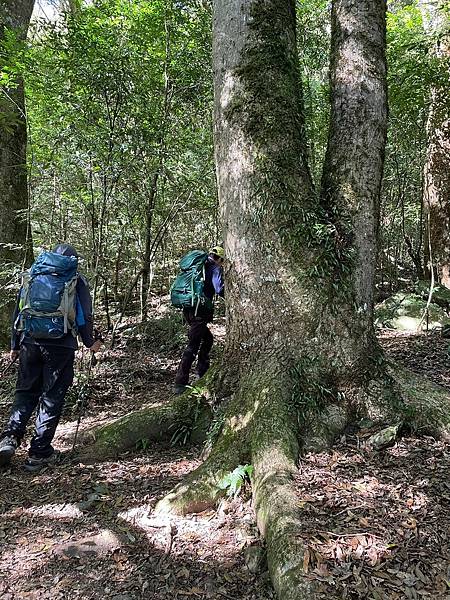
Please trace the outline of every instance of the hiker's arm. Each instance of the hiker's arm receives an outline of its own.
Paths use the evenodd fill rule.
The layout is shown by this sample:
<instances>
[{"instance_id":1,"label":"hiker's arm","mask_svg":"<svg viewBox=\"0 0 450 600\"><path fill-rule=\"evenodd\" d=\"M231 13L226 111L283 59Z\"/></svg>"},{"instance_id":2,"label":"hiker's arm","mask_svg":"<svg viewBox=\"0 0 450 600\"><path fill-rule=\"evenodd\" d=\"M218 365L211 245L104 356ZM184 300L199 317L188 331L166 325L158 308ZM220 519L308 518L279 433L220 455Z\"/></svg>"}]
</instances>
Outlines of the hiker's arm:
<instances>
[{"instance_id":1,"label":"hiker's arm","mask_svg":"<svg viewBox=\"0 0 450 600\"><path fill-rule=\"evenodd\" d=\"M221 267L216 267L213 272L212 277L212 281L215 293L220 296L224 298L224 290L223 271Z\"/></svg>"},{"instance_id":2,"label":"hiker's arm","mask_svg":"<svg viewBox=\"0 0 450 600\"><path fill-rule=\"evenodd\" d=\"M78 279L76 290L83 314L84 320L84 324L78 326L78 332L84 345L88 348L92 347L96 341L94 335L92 301L87 281L81 276Z\"/></svg>"},{"instance_id":3,"label":"hiker's arm","mask_svg":"<svg viewBox=\"0 0 450 600\"><path fill-rule=\"evenodd\" d=\"M15 307L12 318L11 337L11 358L13 359L12 353L18 353L20 349L20 342L21 334L15 330L15 323L17 319L19 313L20 291L17 296Z\"/></svg>"}]
</instances>

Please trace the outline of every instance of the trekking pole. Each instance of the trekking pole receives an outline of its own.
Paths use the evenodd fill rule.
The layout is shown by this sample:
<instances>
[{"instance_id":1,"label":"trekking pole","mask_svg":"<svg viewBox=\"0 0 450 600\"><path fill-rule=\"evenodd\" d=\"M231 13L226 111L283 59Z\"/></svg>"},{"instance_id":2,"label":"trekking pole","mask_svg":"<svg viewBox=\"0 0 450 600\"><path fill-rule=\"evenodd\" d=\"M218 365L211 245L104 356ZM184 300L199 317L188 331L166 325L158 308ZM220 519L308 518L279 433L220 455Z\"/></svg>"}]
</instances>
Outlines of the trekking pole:
<instances>
[{"instance_id":1,"label":"trekking pole","mask_svg":"<svg viewBox=\"0 0 450 600\"><path fill-rule=\"evenodd\" d=\"M18 355L18 353L9 363L3 370L0 374L0 379L2 379L10 369L15 362L17 361Z\"/></svg>"},{"instance_id":2,"label":"trekking pole","mask_svg":"<svg viewBox=\"0 0 450 600\"><path fill-rule=\"evenodd\" d=\"M84 382L78 395L78 415L75 434L74 438L71 452L74 452L77 440L80 425L82 417L83 416L86 404L86 397L87 399L89 385L92 369L95 364L96 360L94 352L92 353L89 362L87 374L85 382Z\"/></svg>"},{"instance_id":3,"label":"trekking pole","mask_svg":"<svg viewBox=\"0 0 450 600\"><path fill-rule=\"evenodd\" d=\"M79 429L81 421L86 405L86 401L88 393L90 380L93 369L98 362L94 352L92 352L89 361L86 379L82 386L78 395L78 415L76 429L73 443L71 452L73 453L76 445ZM98 341L104 342L101 332L96 329L94 331L95 341L100 340Z\"/></svg>"}]
</instances>

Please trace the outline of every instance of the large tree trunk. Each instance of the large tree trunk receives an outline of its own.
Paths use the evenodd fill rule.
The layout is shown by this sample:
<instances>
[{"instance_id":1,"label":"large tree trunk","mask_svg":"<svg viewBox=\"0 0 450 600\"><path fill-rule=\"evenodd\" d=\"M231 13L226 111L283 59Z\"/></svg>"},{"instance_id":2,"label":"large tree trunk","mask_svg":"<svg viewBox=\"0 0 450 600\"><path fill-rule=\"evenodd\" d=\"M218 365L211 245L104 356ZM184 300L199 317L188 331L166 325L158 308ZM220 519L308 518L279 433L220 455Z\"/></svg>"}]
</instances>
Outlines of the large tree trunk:
<instances>
[{"instance_id":1,"label":"large tree trunk","mask_svg":"<svg viewBox=\"0 0 450 600\"><path fill-rule=\"evenodd\" d=\"M334 252L330 254L335 264L330 283L337 286L338 292L327 298L328 307L333 304L329 323L332 345L339 336L338 356L332 358L338 365L334 376L343 382L347 380L356 393L353 397L358 405L358 391L364 390L365 403L380 392L370 393L370 386L381 384L383 388L393 391L386 376L373 326L374 284L380 209L380 195L387 127L387 100L385 46L385 1L380 0L355 3L348 0L335 0L332 9L332 38L330 71L331 87L331 114L328 142L321 187L321 203L328 217L334 237ZM344 382L339 386L347 397L347 402L353 399Z\"/></svg>"},{"instance_id":2,"label":"large tree trunk","mask_svg":"<svg viewBox=\"0 0 450 600\"><path fill-rule=\"evenodd\" d=\"M434 2L420 2L425 27L428 32L436 36L435 55L441 71L439 78L430 91L430 105L427 124L427 134L428 140L424 176L423 204L427 218L427 236L428 242L425 247L429 270L433 269L435 278L450 289L450 103L449 94L450 72L450 21L448 13L444 7L446 1L438 0Z\"/></svg>"},{"instance_id":3,"label":"large tree trunk","mask_svg":"<svg viewBox=\"0 0 450 600\"><path fill-rule=\"evenodd\" d=\"M11 300L8 290L4 288L10 280L14 270L21 267L26 260L26 253L31 249L31 239L27 232L28 193L26 159L27 129L25 112L24 87L22 79L18 78L11 86L2 90L0 101L0 110L2 114L2 121L0 125L0 288L0 345L6 344L9 337L10 327L10 317L12 310ZM26 36L35 0L7 0L2 2L0 9L0 39L3 39L6 29L15 30L22 39Z\"/></svg>"},{"instance_id":4,"label":"large tree trunk","mask_svg":"<svg viewBox=\"0 0 450 600\"><path fill-rule=\"evenodd\" d=\"M214 0L215 148L221 215L224 226L226 262L227 338L222 369L208 373L203 383L222 403L222 427L206 461L157 505L159 511L187 512L205 508L220 496L220 479L240 463L253 463L253 495L258 527L265 538L270 574L280 600L299 600L316 597L313 585L303 572L304 550L300 534L301 512L293 479L300 450L323 448L352 420L365 414L380 419L399 418L405 405L393 379L406 386L404 373L389 373L375 339L372 321L374 271L387 114L385 75L385 0L336 0L333 7L333 40L331 62L332 108L329 142L320 195L313 188L308 167L302 112L302 97L296 59L295 0ZM433 414L437 427L449 424L448 398L436 393ZM414 415L415 406L408 406L408 416Z\"/></svg>"},{"instance_id":5,"label":"large tree trunk","mask_svg":"<svg viewBox=\"0 0 450 600\"><path fill-rule=\"evenodd\" d=\"M303 546L296 532L301 518L292 479L301 443L305 449L319 448L332 440L356 414L387 415L393 389L378 353L372 326L373 279L387 115L385 75L385 3L381 0L337 0L333 7L331 71L332 107L329 141L320 200L313 190L307 164L296 53L295 2L288 0L236 0L230 3L215 2L214 56L216 115L216 162L227 259L227 311L226 374L238 375L233 402L238 424L233 427L241 448L247 442L248 458L254 466L254 496L258 525L266 540L270 573L280 599L311 597L311 585L303 575Z\"/></svg>"},{"instance_id":6,"label":"large tree trunk","mask_svg":"<svg viewBox=\"0 0 450 600\"><path fill-rule=\"evenodd\" d=\"M225 4L218 0L214 4L215 137L220 206L225 229L227 300L227 339L222 373L213 384L217 394L231 398L222 432L207 461L190 477L190 487L181 486L159 504L159 510L189 510L212 497L219 478L240 460L254 465L253 490L258 525L266 541L269 569L278 596L284 600L314 597L312 585L302 572L304 550L299 533L301 515L292 478L300 448L315 449L331 442L352 417L367 414L384 417L393 411L395 392L377 347L372 326L373 283L380 190L387 119L384 52L385 2L338 0L333 7L332 88L332 111L329 143L320 198L313 188L308 168L302 116L302 100L297 67L294 0L234 0Z\"/></svg>"},{"instance_id":7,"label":"large tree trunk","mask_svg":"<svg viewBox=\"0 0 450 600\"><path fill-rule=\"evenodd\" d=\"M227 258L227 310L226 378L237 377L237 395L249 397L252 404L265 388L269 401L268 417L282 400L301 409L304 426L325 406L328 420L329 406L343 424L349 416L375 408L378 416L390 409L380 401L380 390L392 391L376 343L372 323L374 269L387 118L385 48L385 4L382 0L356 3L340 0L333 5L333 40L331 62L332 108L329 141L320 200L313 190L307 165L295 41L295 4L287 0L239 2L215 5L214 53L216 114L216 161Z\"/></svg>"}]
</instances>

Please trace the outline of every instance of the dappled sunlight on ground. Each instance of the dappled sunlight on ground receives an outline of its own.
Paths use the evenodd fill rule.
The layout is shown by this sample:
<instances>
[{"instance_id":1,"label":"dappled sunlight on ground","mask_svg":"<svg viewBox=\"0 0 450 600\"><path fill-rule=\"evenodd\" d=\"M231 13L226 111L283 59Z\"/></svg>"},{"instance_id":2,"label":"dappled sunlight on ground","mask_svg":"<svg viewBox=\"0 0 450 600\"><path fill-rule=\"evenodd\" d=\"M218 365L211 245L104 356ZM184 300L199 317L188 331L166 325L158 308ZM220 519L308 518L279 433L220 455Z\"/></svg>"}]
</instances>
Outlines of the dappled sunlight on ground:
<instances>
[{"instance_id":1,"label":"dappled sunlight on ground","mask_svg":"<svg viewBox=\"0 0 450 600\"><path fill-rule=\"evenodd\" d=\"M379 334L379 340L389 359L393 360L419 374L423 375L438 384L450 388L450 339L443 338L438 331L431 331L427 333L407 332L400 332L389 330L382 330Z\"/></svg>"},{"instance_id":2,"label":"dappled sunlight on ground","mask_svg":"<svg viewBox=\"0 0 450 600\"><path fill-rule=\"evenodd\" d=\"M81 464L73 459L34 477L20 471L20 459L11 470L3 473L0 481L2 521L0 527L1 554L0 573L0 598L102 598L107 594L109 598L131 599L144 597L161 600L178 597L266 599L273 598L266 579L258 579L246 568L242 553L247 546L257 543L257 532L254 526L252 507L241 499L223 503L220 509L186 517L154 518L151 513L155 502L197 464L196 450L170 449L152 445L146 452L131 453L119 461L88 465Z\"/></svg>"},{"instance_id":3,"label":"dappled sunlight on ground","mask_svg":"<svg viewBox=\"0 0 450 600\"><path fill-rule=\"evenodd\" d=\"M77 417L76 398L87 373L79 370L54 445L63 451L63 463L33 476L20 469L26 457L26 443L18 451L11 468L0 472L0 600L29 598L39 600L82 600L106 598L110 600L185 600L191 598L222 600L272 600L274 596L264 568L258 576L248 570L243 556L248 547L260 544L248 496L221 503L217 510L183 517L156 517L152 510L158 500L200 464L201 448L169 448L154 444L121 453L116 459L84 464L71 450ZM301 535L307 550L302 564L307 577L314 579L322 588L315 599L389 600L449 598L450 458L446 445L428 438L400 440L395 446L377 453L364 450L365 431L343 438L333 451L303 457L296 480L303 527ZM179 356L186 337L181 325L160 319L137 336L126 330L113 350L106 350L94 370L89 385L88 408L81 422L80 432L148 405L169 401ZM442 384L449 380L448 341L433 335L425 336L387 335L380 340L391 357ZM0 382L0 420L6 418L14 384L14 373ZM223 317L213 327L218 340L224 337ZM6 354L0 367L6 365Z\"/></svg>"},{"instance_id":4,"label":"dappled sunlight on ground","mask_svg":"<svg viewBox=\"0 0 450 600\"><path fill-rule=\"evenodd\" d=\"M77 417L76 398L87 371L78 371L77 380L68 397L64 417L58 429L55 444L63 453L63 463L33 476L20 469L26 457L26 442L18 451L11 468L0 472L0 600L14 600L18 598L80 600L107 598L113 600L167 600L197 598L207 599L272 600L273 593L267 576L261 577L249 572L243 557L243 549L258 542L251 505L241 500L224 502L219 510L186 517L171 517L157 527L151 511L158 500L199 464L200 448L170 448L152 444L120 454L116 459L84 464L71 452ZM115 349L104 352L94 370L89 386L88 405L80 427L79 448L83 431L143 407L169 400L181 348L185 341L185 331L180 329L179 341L166 352L157 347L148 348L146 335L122 337ZM159 330L153 328L151 339L164 338L166 324L161 321ZM0 403L0 420L5 420L10 399ZM12 373L8 386L13 389L14 377Z\"/></svg>"},{"instance_id":5,"label":"dappled sunlight on ground","mask_svg":"<svg viewBox=\"0 0 450 600\"><path fill-rule=\"evenodd\" d=\"M49 519L73 519L80 518L84 515L77 505L66 503L61 503L59 504L50 504L37 507L32 506L28 508L24 508L22 511L23 515L28 515L32 517L45 517ZM13 515L9 513L4 513L3 518L13 517Z\"/></svg>"}]
</instances>

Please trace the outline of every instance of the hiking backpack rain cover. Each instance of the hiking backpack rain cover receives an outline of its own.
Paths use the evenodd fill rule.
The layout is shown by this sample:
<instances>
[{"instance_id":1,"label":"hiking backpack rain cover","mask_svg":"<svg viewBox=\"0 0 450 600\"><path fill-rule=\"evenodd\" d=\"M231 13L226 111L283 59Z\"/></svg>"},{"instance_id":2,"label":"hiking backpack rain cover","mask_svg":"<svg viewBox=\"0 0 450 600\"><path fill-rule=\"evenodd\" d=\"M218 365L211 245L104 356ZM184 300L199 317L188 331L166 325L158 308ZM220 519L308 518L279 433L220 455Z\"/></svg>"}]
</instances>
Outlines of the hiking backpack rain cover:
<instances>
[{"instance_id":1,"label":"hiking backpack rain cover","mask_svg":"<svg viewBox=\"0 0 450 600\"><path fill-rule=\"evenodd\" d=\"M73 256L66 256L50 252L42 252L29 270L22 275L22 285L19 303L19 314L15 323L15 330L37 339L58 339L67 334L70 329L76 336L76 294L78 259Z\"/></svg>"},{"instance_id":2,"label":"hiking backpack rain cover","mask_svg":"<svg viewBox=\"0 0 450 600\"><path fill-rule=\"evenodd\" d=\"M205 265L208 258L208 253L199 250L195 250L188 253L181 259L179 264L180 270L170 290L171 304L178 308L182 308L191 307L195 309L195 315L200 307L210 309L212 308L212 301L204 295Z\"/></svg>"}]
</instances>

